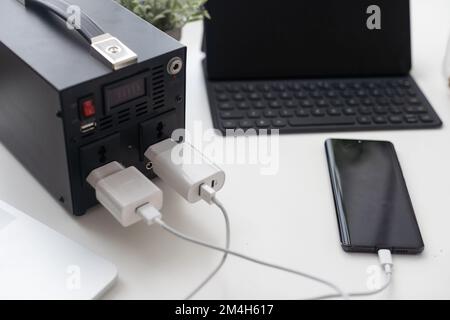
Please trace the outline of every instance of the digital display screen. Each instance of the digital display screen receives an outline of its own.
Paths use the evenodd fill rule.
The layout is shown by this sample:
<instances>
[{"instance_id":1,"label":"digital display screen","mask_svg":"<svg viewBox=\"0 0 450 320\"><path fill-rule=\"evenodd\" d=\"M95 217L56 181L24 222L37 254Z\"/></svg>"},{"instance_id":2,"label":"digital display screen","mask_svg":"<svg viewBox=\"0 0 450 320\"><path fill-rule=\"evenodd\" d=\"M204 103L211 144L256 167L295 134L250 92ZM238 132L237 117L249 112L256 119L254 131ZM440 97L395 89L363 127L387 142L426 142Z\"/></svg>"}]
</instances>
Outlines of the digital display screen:
<instances>
[{"instance_id":1,"label":"digital display screen","mask_svg":"<svg viewBox=\"0 0 450 320\"><path fill-rule=\"evenodd\" d=\"M146 83L145 78L140 78L130 81L122 82L121 84L112 86L106 87L105 92L106 108L110 109L146 95Z\"/></svg>"}]
</instances>

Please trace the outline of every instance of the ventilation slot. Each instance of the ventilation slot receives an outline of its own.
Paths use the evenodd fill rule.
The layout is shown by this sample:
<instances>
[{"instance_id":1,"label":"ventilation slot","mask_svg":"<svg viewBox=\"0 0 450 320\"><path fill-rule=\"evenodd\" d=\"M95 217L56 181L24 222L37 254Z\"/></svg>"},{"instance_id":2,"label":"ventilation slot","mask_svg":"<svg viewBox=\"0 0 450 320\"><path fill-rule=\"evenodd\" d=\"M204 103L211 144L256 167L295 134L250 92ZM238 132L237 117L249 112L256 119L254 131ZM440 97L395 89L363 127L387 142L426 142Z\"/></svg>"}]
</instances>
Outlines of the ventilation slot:
<instances>
[{"instance_id":1,"label":"ventilation slot","mask_svg":"<svg viewBox=\"0 0 450 320\"><path fill-rule=\"evenodd\" d=\"M126 122L130 120L130 109L126 109L121 111L118 113L118 123L121 124Z\"/></svg>"},{"instance_id":2,"label":"ventilation slot","mask_svg":"<svg viewBox=\"0 0 450 320\"><path fill-rule=\"evenodd\" d=\"M111 129L113 126L113 118L110 116L106 116L108 117L101 118L98 122L98 126L99 130L103 131L106 130Z\"/></svg>"},{"instance_id":3,"label":"ventilation slot","mask_svg":"<svg viewBox=\"0 0 450 320\"><path fill-rule=\"evenodd\" d=\"M153 69L152 82L152 89L153 95L152 93L153 109L156 110L165 107L165 94L164 71L164 66L158 66Z\"/></svg>"},{"instance_id":4,"label":"ventilation slot","mask_svg":"<svg viewBox=\"0 0 450 320\"><path fill-rule=\"evenodd\" d=\"M148 113L148 107L147 103L141 103L143 104L136 105L136 117L140 117Z\"/></svg>"}]
</instances>

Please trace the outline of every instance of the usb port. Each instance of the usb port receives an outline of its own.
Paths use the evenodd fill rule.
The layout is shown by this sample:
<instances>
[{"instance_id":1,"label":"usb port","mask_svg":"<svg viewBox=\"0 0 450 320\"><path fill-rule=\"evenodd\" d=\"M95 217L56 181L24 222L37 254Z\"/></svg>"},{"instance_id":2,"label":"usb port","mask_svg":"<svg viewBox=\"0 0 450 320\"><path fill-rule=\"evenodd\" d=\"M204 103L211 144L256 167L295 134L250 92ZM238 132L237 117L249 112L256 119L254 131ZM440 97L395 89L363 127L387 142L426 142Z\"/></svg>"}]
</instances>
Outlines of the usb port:
<instances>
[{"instance_id":1,"label":"usb port","mask_svg":"<svg viewBox=\"0 0 450 320\"><path fill-rule=\"evenodd\" d=\"M80 132L84 134L92 131L96 129L97 125L96 122L91 122L86 124L85 124L80 127Z\"/></svg>"}]
</instances>

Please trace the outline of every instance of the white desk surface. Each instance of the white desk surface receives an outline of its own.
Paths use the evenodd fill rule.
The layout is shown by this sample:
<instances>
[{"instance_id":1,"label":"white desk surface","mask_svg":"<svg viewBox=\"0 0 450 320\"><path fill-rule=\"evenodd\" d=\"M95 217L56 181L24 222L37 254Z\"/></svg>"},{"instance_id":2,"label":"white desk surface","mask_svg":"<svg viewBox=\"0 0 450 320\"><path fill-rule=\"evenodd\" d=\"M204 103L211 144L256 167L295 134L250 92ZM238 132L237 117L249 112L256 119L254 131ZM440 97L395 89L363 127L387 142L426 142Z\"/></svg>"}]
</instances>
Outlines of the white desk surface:
<instances>
[{"instance_id":1,"label":"white desk surface","mask_svg":"<svg viewBox=\"0 0 450 320\"><path fill-rule=\"evenodd\" d=\"M424 298L450 299L450 91L442 74L442 64L446 45L450 30L450 2L446 0L412 0L414 69L412 73L446 125L442 129L432 130L307 134L282 136L280 142L280 170L276 176L261 176L258 167L247 165L223 165L227 175L227 183L220 196L230 213L232 224L232 246L235 250L315 274L333 280L347 290L365 290L368 266L377 264L377 257L373 255L344 253L340 246L338 231L323 144L328 137L390 140L396 145L426 246L425 252L419 256L395 256L395 271L392 286L378 298L395 299ZM182 242L154 226L150 228L143 224L124 229L102 208L93 209L81 218L73 218L59 206L39 184L4 147L0 145L0 198L117 264L119 271L119 281L106 295L106 299L181 299L209 273L219 260L219 254ZM230 258L223 270L197 297L207 299L297 299L331 292L328 288L305 279L301 279ZM221 245L224 238L223 220L218 210L203 203L191 205L160 183L165 193L164 216L169 223L185 232ZM200 51L202 28L201 22L185 27L183 42L188 46L187 125L190 129L195 120L200 120L206 130L212 125L201 66L202 55Z\"/></svg>"}]
</instances>

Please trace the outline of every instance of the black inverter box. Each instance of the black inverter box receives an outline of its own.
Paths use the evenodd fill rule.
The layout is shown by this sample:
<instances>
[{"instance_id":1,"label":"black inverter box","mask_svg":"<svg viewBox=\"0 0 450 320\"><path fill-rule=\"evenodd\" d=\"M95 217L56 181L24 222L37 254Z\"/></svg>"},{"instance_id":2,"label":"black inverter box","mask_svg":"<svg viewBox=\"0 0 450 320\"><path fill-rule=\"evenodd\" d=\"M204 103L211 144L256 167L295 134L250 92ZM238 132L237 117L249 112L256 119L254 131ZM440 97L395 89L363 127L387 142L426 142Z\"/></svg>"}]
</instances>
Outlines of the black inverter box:
<instances>
[{"instance_id":1,"label":"black inverter box","mask_svg":"<svg viewBox=\"0 0 450 320\"><path fill-rule=\"evenodd\" d=\"M86 22L83 33L71 28L63 18L66 12L58 6L60 0L44 1L31 1L1 0L0 5L0 140L43 186L69 211L76 215L83 215L88 209L97 204L94 190L86 183L86 178L92 170L115 160L126 166L135 166L151 179L154 175L151 166L144 158L144 152L151 145L169 137L174 130L185 127L185 84L186 48L178 42L112 0L65 0L70 2L72 13L78 8L83 12L81 23ZM112 65L92 54L93 39L100 39L99 46L109 41L103 42L105 35L99 36L97 29L87 22L86 16L108 34L120 40L135 56L133 62L126 65ZM103 48L114 55L121 50L120 46L111 44ZM92 43L86 41L91 33ZM45 10L46 6L53 10Z\"/></svg>"}]
</instances>

